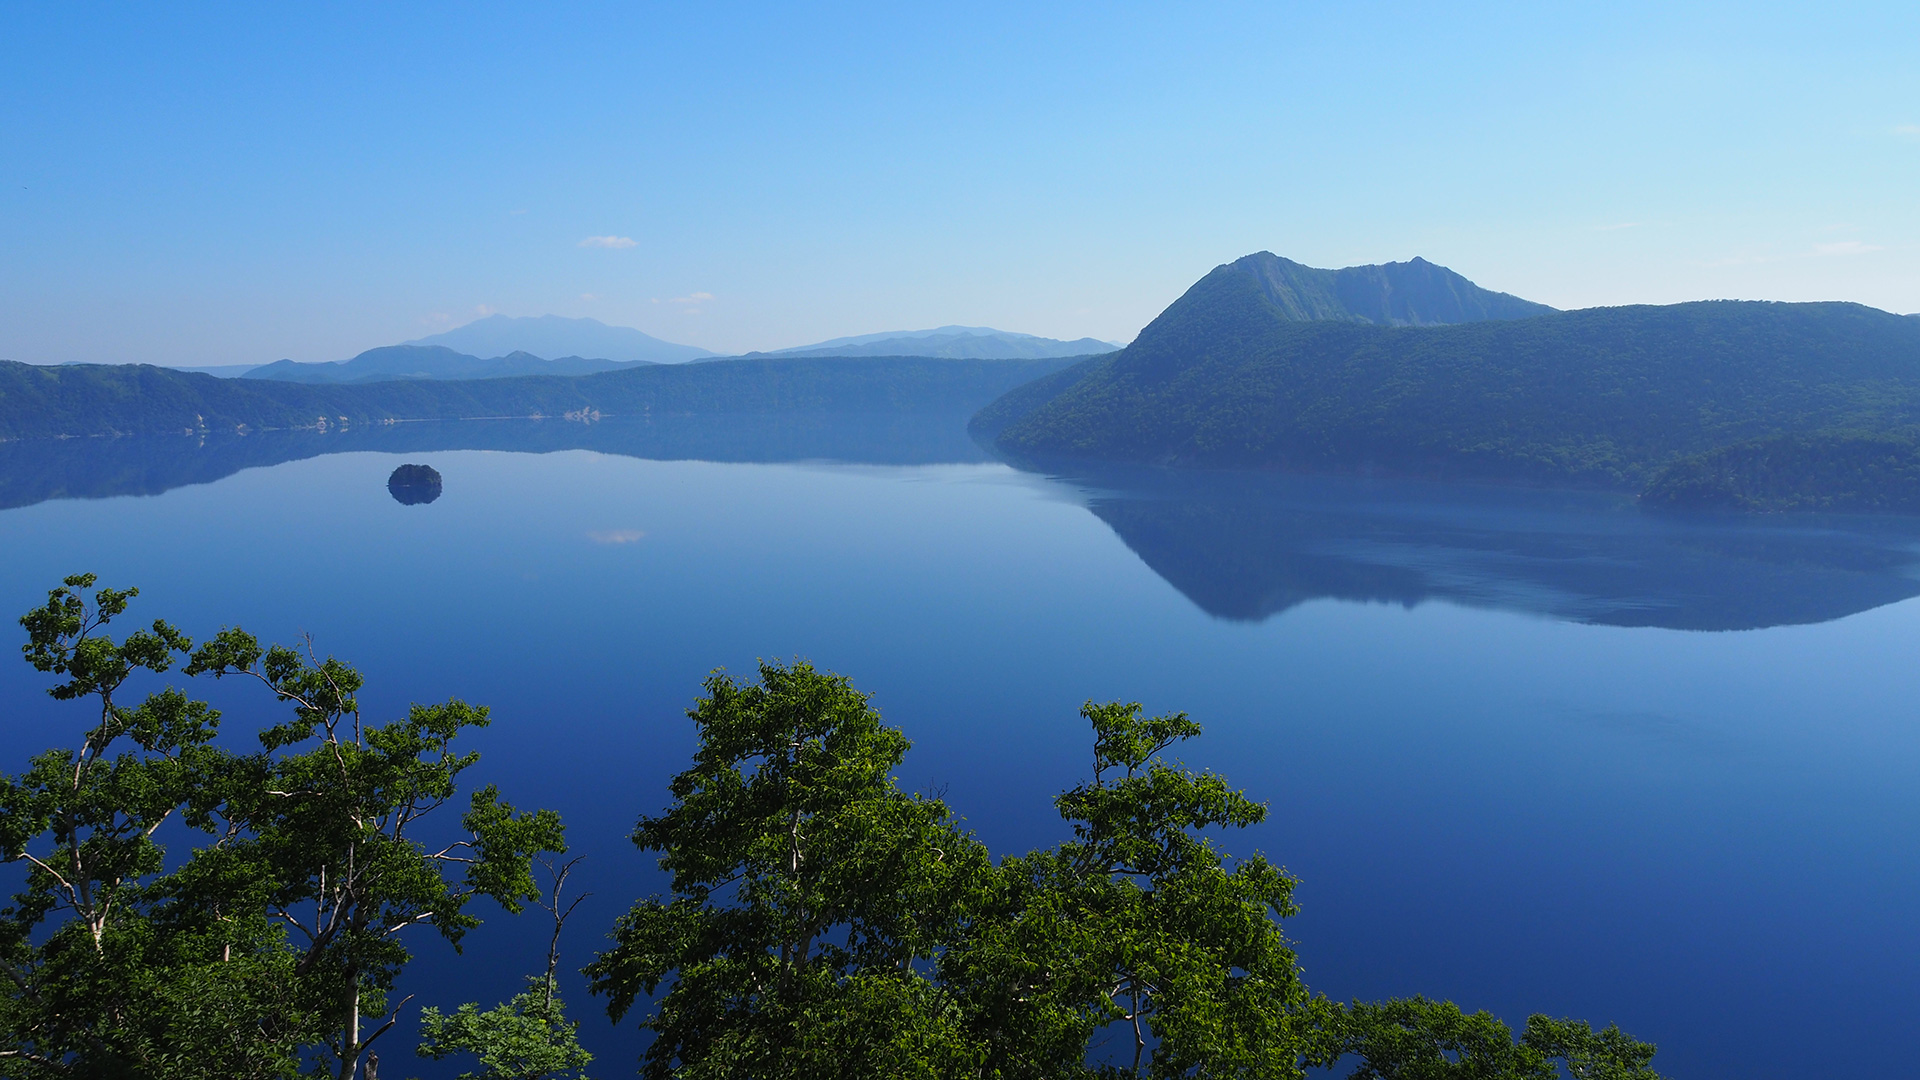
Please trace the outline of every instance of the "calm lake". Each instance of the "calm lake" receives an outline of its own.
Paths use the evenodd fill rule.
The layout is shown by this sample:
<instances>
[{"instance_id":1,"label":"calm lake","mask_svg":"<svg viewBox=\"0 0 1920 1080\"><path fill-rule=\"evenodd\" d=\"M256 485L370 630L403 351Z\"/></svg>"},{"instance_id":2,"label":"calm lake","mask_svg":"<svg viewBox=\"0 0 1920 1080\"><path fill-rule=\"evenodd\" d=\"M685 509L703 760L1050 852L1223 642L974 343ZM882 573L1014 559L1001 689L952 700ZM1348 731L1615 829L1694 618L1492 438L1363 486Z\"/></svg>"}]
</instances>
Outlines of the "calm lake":
<instances>
[{"instance_id":1,"label":"calm lake","mask_svg":"<svg viewBox=\"0 0 1920 1080\"><path fill-rule=\"evenodd\" d=\"M1289 922L1311 988L1338 998L1428 994L1522 1022L1530 1010L1614 1023L1661 1046L1656 1065L1673 1077L1903 1075L1920 994L1920 520L1654 517L1616 496L1373 480L1144 472L1048 478L983 459L952 417L676 421L666 425L458 424L213 445L125 440L0 446L0 610L11 620L70 572L141 587L133 618L165 617L198 638L233 623L280 642L301 637L363 668L373 717L455 695L493 707L472 778L564 815L589 900L568 926L566 967L586 963L616 914L660 878L625 838L638 814L660 810L693 745L684 712L713 668L749 675L757 658L803 658L852 678L915 743L900 782L944 795L998 854L1057 841L1063 832L1049 799L1089 771L1083 700L1123 699L1192 714L1208 731L1183 754L1271 804L1269 823L1223 841L1229 850L1261 849L1300 878L1301 916ZM543 928L490 909L462 958L424 935L406 987L421 1002L500 1001L543 962ZM44 697L45 678L15 660L0 666L0 749L11 772L32 752L76 741L84 711ZM627 1075L640 1037L610 1025L576 979L569 998L601 1075ZM280 713L251 688L231 683L193 687L222 706L236 739ZM438 500L402 506L385 482L402 461L433 465L445 478ZM414 1061L403 1030L380 1048L389 1075L448 1076L465 1066Z\"/></svg>"}]
</instances>

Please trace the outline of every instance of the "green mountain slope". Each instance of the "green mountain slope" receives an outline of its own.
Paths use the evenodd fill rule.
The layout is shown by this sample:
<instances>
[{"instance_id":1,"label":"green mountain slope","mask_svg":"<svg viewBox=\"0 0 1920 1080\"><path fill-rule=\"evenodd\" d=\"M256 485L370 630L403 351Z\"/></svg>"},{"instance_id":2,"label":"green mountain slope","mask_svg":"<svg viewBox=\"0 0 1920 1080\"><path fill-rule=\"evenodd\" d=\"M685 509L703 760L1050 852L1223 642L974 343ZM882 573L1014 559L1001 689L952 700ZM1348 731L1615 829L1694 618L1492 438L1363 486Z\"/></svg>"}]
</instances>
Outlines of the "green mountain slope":
<instances>
[{"instance_id":1,"label":"green mountain slope","mask_svg":"<svg viewBox=\"0 0 1920 1080\"><path fill-rule=\"evenodd\" d=\"M1340 322L1295 322L1279 317L1251 281L1203 281L1141 333L1139 340L1001 431L996 445L1014 457L1063 457L1185 465L1365 468L1521 477L1639 487L1671 463L1727 447L1784 435L1848 432L1907 442L1920 427L1920 321L1857 305L1718 302L1573 311L1520 320L1399 328ZM1905 497L1834 490L1824 505L1893 505ZM1894 484L1907 473L1894 469L1873 473ZM1799 486L1825 483L1805 468ZM1783 505L1778 493L1747 505Z\"/></svg>"},{"instance_id":2,"label":"green mountain slope","mask_svg":"<svg viewBox=\"0 0 1920 1080\"><path fill-rule=\"evenodd\" d=\"M306 384L253 379L228 379L143 365L42 367L0 361L0 439L194 433L209 431L324 428L387 421L567 415L573 413L637 416L707 413L973 411L1011 388L1072 364L1073 359L969 360L898 357L727 360L690 365L650 365L585 376L537 376L464 381L409 380L348 384Z\"/></svg>"},{"instance_id":3,"label":"green mountain slope","mask_svg":"<svg viewBox=\"0 0 1920 1080\"><path fill-rule=\"evenodd\" d=\"M1647 504L1685 509L1889 511L1920 514L1920 445L1910 433L1880 434L1841 431L1780 435L1736 444L1678 460L1656 473L1641 496Z\"/></svg>"},{"instance_id":4,"label":"green mountain slope","mask_svg":"<svg viewBox=\"0 0 1920 1080\"><path fill-rule=\"evenodd\" d=\"M1459 274L1417 257L1408 262L1357 266L1334 270L1312 268L1263 251L1215 268L1177 303L1199 308L1222 302L1238 307L1250 300L1263 303L1269 318L1287 321L1343 321L1395 326L1448 324L1477 321L1526 318L1555 311L1551 307L1481 288Z\"/></svg>"}]
</instances>

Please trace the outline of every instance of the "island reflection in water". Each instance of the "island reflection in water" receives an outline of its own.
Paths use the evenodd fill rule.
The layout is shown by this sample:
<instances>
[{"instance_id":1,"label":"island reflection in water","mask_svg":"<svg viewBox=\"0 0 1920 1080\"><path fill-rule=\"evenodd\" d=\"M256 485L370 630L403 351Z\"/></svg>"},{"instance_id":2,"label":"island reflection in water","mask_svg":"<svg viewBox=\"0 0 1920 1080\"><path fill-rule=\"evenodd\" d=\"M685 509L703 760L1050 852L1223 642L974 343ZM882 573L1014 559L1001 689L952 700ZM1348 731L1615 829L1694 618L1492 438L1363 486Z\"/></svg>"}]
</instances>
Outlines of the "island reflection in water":
<instances>
[{"instance_id":1,"label":"island reflection in water","mask_svg":"<svg viewBox=\"0 0 1920 1080\"><path fill-rule=\"evenodd\" d=\"M1642 511L1629 496L1490 485L1259 473L1101 469L1050 478L1105 523L1144 563L1203 611L1225 620L1260 621L1317 598L1406 605L1438 600L1585 623L1698 630L1733 630L1830 621L1920 594L1920 518L1879 516L1669 514ZM333 453L483 450L540 453L579 449L643 459L759 463L822 461L886 465L978 463L989 459L966 435L964 414L793 414L613 418L592 425L556 420L455 421L232 436L51 440L0 443L0 510L55 499L158 494L177 487L214 482L237 471Z\"/></svg>"},{"instance_id":2,"label":"island reflection in water","mask_svg":"<svg viewBox=\"0 0 1920 1080\"><path fill-rule=\"evenodd\" d=\"M413 453L460 450L491 450L531 453L583 450L642 459L766 463L818 460L901 465L980 462L988 456L965 435L966 415L950 413L829 414L795 413L612 418L589 424L557 419L444 421L231 435L26 440L0 443L0 510L36 504L50 499L153 495L184 486L212 483L241 470L344 452Z\"/></svg>"},{"instance_id":3,"label":"island reflection in water","mask_svg":"<svg viewBox=\"0 0 1920 1080\"><path fill-rule=\"evenodd\" d=\"M1466 484L1259 473L1178 472L1143 469L1092 473L1063 479L1082 490L1086 504L1144 563L1203 610L1221 619L1258 622L1317 598L1413 605L1432 600L1531 613L1581 623L1697 630L1735 630L1829 621L1920 594L1920 519L1908 517L1656 513L1643 510L1627 495Z\"/></svg>"}]
</instances>

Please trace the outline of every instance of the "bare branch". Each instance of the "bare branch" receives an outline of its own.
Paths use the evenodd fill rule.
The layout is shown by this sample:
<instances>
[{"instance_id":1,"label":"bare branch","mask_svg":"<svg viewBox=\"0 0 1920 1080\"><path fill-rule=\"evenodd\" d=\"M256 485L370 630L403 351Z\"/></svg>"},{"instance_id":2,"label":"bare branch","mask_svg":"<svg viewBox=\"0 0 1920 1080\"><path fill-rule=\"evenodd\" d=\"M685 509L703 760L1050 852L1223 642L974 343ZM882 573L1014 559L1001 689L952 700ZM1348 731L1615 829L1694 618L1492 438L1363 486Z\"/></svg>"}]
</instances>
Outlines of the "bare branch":
<instances>
[{"instance_id":1,"label":"bare branch","mask_svg":"<svg viewBox=\"0 0 1920 1080\"><path fill-rule=\"evenodd\" d=\"M175 808L169 808L163 813L149 826L143 832L143 838L150 839L154 834L173 814Z\"/></svg>"},{"instance_id":2,"label":"bare branch","mask_svg":"<svg viewBox=\"0 0 1920 1080\"><path fill-rule=\"evenodd\" d=\"M43 861L28 852L22 851L22 857L53 877L60 887L68 893L71 902L74 895L75 890L60 873Z\"/></svg>"},{"instance_id":3,"label":"bare branch","mask_svg":"<svg viewBox=\"0 0 1920 1080\"><path fill-rule=\"evenodd\" d=\"M394 1005L389 1019L377 1030L360 1044L362 1050L370 1048L375 1041L394 1027L399 1017L399 1011L416 996L410 994Z\"/></svg>"},{"instance_id":4,"label":"bare branch","mask_svg":"<svg viewBox=\"0 0 1920 1080\"><path fill-rule=\"evenodd\" d=\"M391 935L411 925L430 920L436 914L431 910L427 910L403 920L385 929L384 934Z\"/></svg>"},{"instance_id":5,"label":"bare branch","mask_svg":"<svg viewBox=\"0 0 1920 1080\"><path fill-rule=\"evenodd\" d=\"M273 914L296 928L311 941L315 938L314 932L306 927L290 914L284 911L277 911Z\"/></svg>"}]
</instances>

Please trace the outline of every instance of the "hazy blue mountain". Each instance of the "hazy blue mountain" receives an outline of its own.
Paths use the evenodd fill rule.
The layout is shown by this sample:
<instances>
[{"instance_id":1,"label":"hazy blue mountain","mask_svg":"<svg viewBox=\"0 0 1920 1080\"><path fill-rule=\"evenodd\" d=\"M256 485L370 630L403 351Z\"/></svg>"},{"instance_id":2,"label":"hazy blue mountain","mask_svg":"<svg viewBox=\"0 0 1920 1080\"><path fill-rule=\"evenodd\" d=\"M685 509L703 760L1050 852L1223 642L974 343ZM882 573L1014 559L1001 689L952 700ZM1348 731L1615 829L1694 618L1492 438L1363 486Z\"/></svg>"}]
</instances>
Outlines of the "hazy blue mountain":
<instances>
[{"instance_id":1,"label":"hazy blue mountain","mask_svg":"<svg viewBox=\"0 0 1920 1080\"><path fill-rule=\"evenodd\" d=\"M495 314L446 332L402 343L406 345L444 347L467 355L489 357L524 352L543 357L576 356L626 362L676 363L714 355L705 349L663 341L630 327L612 326L591 318L567 318L554 315L515 317Z\"/></svg>"},{"instance_id":2,"label":"hazy blue mountain","mask_svg":"<svg viewBox=\"0 0 1920 1080\"><path fill-rule=\"evenodd\" d=\"M696 364L640 364L594 374L457 380L393 378L345 383L307 383L269 379L225 379L145 365L77 365L46 368L0 360L0 440L160 434L189 436L294 429L323 431L403 420L529 417L592 419L604 416L646 417L725 413L925 413L970 414L1008 390L1065 366L1064 360L954 360L919 357L867 358L735 358Z\"/></svg>"},{"instance_id":3,"label":"hazy blue mountain","mask_svg":"<svg viewBox=\"0 0 1920 1080\"><path fill-rule=\"evenodd\" d=\"M258 369L260 364L205 365L170 364L163 363L157 365L171 370L206 374L222 378L236 378ZM87 363L82 361L63 361L55 363L37 364L35 366L69 366Z\"/></svg>"},{"instance_id":4,"label":"hazy blue mountain","mask_svg":"<svg viewBox=\"0 0 1920 1080\"><path fill-rule=\"evenodd\" d=\"M346 362L298 363L286 359L248 371L245 378L308 383L351 383L409 379L452 380L505 378L527 375L583 375L650 363L645 361L625 362L569 356L548 360L524 351L486 359L438 346L400 345L370 349Z\"/></svg>"},{"instance_id":5,"label":"hazy blue mountain","mask_svg":"<svg viewBox=\"0 0 1920 1080\"><path fill-rule=\"evenodd\" d=\"M165 365L177 370L207 374L222 378L238 378L258 368L257 364L231 364L227 365Z\"/></svg>"},{"instance_id":6,"label":"hazy blue mountain","mask_svg":"<svg viewBox=\"0 0 1920 1080\"><path fill-rule=\"evenodd\" d=\"M788 356L911 356L990 359L1034 359L1082 356L1112 352L1121 346L1089 337L1070 341L979 327L945 326L927 330L890 332L844 337L813 344L751 355Z\"/></svg>"}]
</instances>

